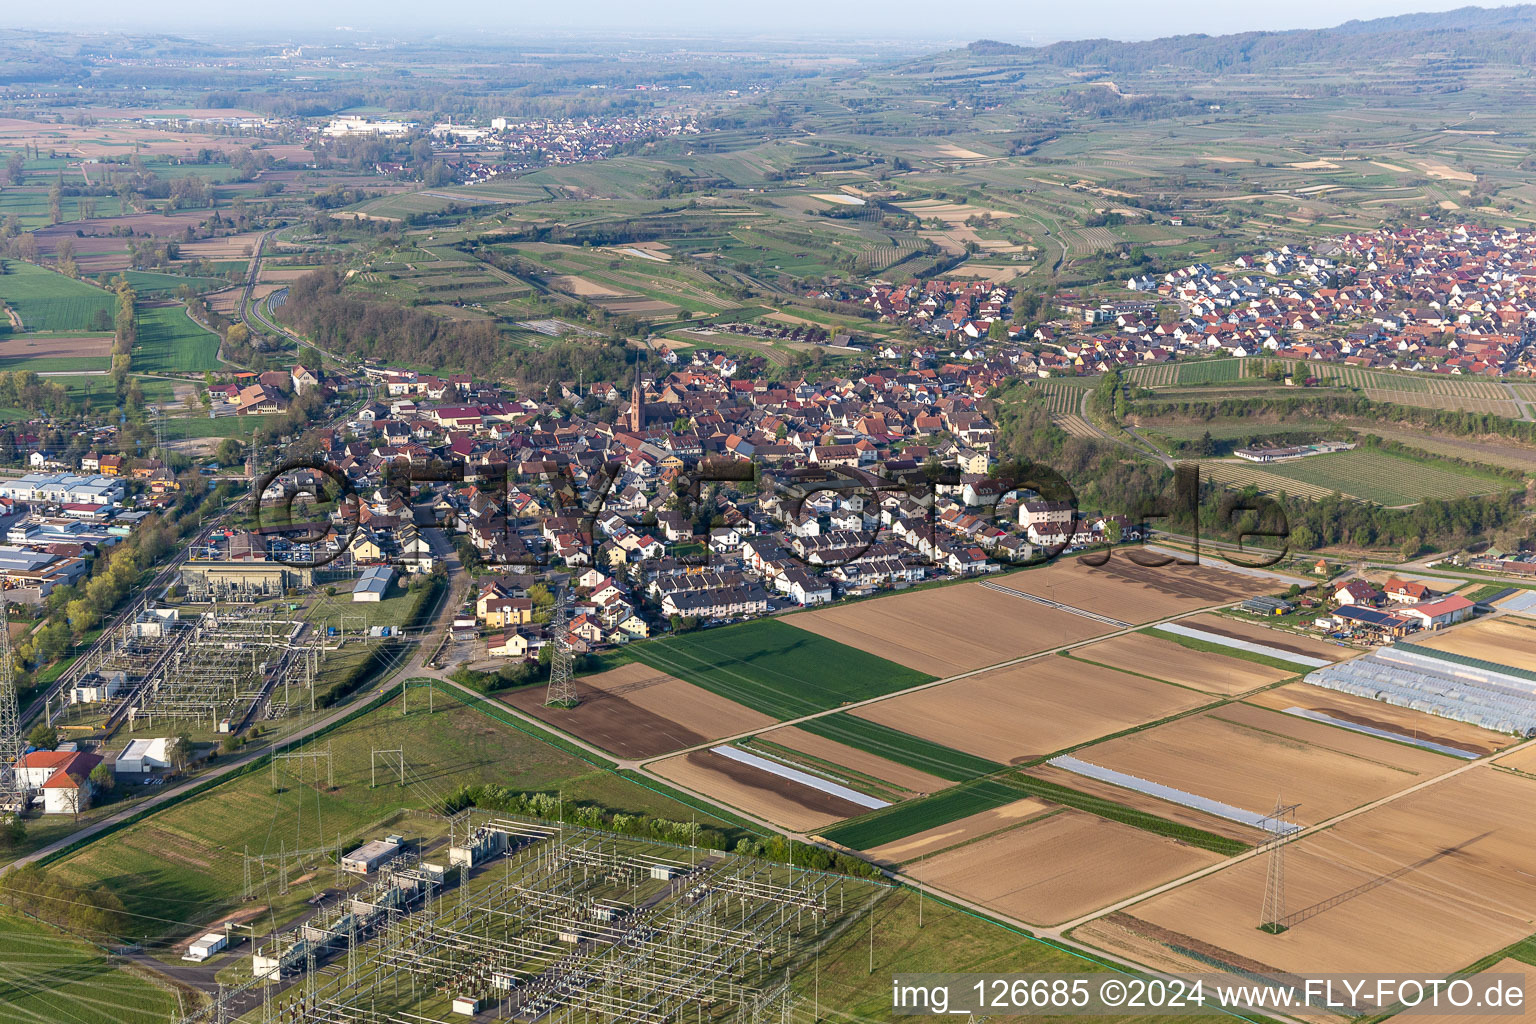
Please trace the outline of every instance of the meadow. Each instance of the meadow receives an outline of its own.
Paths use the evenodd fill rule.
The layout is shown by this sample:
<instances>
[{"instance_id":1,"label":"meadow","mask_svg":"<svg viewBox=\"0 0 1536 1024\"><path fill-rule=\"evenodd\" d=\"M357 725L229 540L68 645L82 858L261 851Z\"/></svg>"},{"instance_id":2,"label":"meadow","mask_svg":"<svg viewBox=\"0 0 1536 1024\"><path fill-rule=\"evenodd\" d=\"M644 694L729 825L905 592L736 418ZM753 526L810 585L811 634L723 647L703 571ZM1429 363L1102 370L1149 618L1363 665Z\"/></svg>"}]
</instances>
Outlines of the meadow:
<instances>
[{"instance_id":1,"label":"meadow","mask_svg":"<svg viewBox=\"0 0 1536 1024\"><path fill-rule=\"evenodd\" d=\"M753 709L782 720L909 688L934 678L769 618L636 644L628 652L638 660Z\"/></svg>"},{"instance_id":2,"label":"meadow","mask_svg":"<svg viewBox=\"0 0 1536 1024\"><path fill-rule=\"evenodd\" d=\"M196 372L221 369L218 357L220 337L196 324L179 303L170 305L140 306L137 312L138 342L132 354L134 369L147 372Z\"/></svg>"},{"instance_id":3,"label":"meadow","mask_svg":"<svg viewBox=\"0 0 1536 1024\"><path fill-rule=\"evenodd\" d=\"M173 992L111 962L101 950L40 923L10 912L0 914L0 1022L31 1024L46 1020L83 1024L160 1024L178 1017L185 1008Z\"/></svg>"}]
</instances>

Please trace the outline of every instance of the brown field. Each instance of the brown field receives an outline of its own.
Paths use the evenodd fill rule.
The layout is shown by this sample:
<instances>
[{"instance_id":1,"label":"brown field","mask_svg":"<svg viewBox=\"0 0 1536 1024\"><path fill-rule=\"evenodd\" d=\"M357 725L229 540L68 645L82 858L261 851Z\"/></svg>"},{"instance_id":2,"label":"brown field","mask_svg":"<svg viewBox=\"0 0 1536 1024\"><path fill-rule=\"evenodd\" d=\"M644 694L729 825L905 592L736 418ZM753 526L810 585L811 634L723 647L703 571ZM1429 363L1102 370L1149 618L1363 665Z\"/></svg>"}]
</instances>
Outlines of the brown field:
<instances>
[{"instance_id":1,"label":"brown field","mask_svg":"<svg viewBox=\"0 0 1536 1024\"><path fill-rule=\"evenodd\" d=\"M794 727L785 727L759 735L761 739L804 754L830 765L835 765L885 782L914 794L924 795L948 788L954 783L859 749ZM815 765L808 765L813 770L817 770Z\"/></svg>"},{"instance_id":2,"label":"brown field","mask_svg":"<svg viewBox=\"0 0 1536 1024\"><path fill-rule=\"evenodd\" d=\"M594 297L598 296L609 297L623 296L624 293L575 275L563 275L549 277L549 284L553 287L580 297Z\"/></svg>"},{"instance_id":3,"label":"brown field","mask_svg":"<svg viewBox=\"0 0 1536 1024\"><path fill-rule=\"evenodd\" d=\"M529 687L502 698L521 710L623 758L650 757L770 725L774 719L639 663L635 663L575 680L575 687L581 702L573 709L545 707L542 687Z\"/></svg>"},{"instance_id":4,"label":"brown field","mask_svg":"<svg viewBox=\"0 0 1536 1024\"><path fill-rule=\"evenodd\" d=\"M1536 671L1536 624L1523 619L1501 617L1464 624L1414 642L1432 648L1529 671Z\"/></svg>"},{"instance_id":5,"label":"brown field","mask_svg":"<svg viewBox=\"0 0 1536 1024\"><path fill-rule=\"evenodd\" d=\"M1493 762L1502 767L1535 775L1536 775L1536 746L1523 747L1500 756Z\"/></svg>"},{"instance_id":6,"label":"brown field","mask_svg":"<svg viewBox=\"0 0 1536 1024\"><path fill-rule=\"evenodd\" d=\"M240 298L243 293L243 288L233 287L209 294L204 298L211 309L227 316L232 316L238 306Z\"/></svg>"},{"instance_id":7,"label":"brown field","mask_svg":"<svg viewBox=\"0 0 1536 1024\"><path fill-rule=\"evenodd\" d=\"M112 342L112 335L80 336L58 336L21 334L0 341L0 358L101 357L109 356Z\"/></svg>"},{"instance_id":8,"label":"brown field","mask_svg":"<svg viewBox=\"0 0 1536 1024\"><path fill-rule=\"evenodd\" d=\"M1202 614L1181 621L1183 625L1233 638L1245 640L1294 653L1337 661L1353 656L1357 651L1292 633L1213 614Z\"/></svg>"},{"instance_id":9,"label":"brown field","mask_svg":"<svg viewBox=\"0 0 1536 1024\"><path fill-rule=\"evenodd\" d=\"M1284 971L1316 970L1319 964L1338 972L1453 972L1536 931L1530 900L1531 877L1536 871L1536 820L1527 811L1536 795L1536 781L1480 767L1287 845L1287 906L1298 912L1409 867L1410 871L1293 925L1278 936L1257 929L1265 882L1266 858L1255 857L1130 908L1127 925L1156 935L1137 941L1113 921L1078 929L1077 937L1116 950L1158 954L1164 963L1175 959L1172 943L1229 963L1261 964Z\"/></svg>"},{"instance_id":10,"label":"brown field","mask_svg":"<svg viewBox=\"0 0 1536 1024\"><path fill-rule=\"evenodd\" d=\"M1033 924L1055 925L1221 860L1219 855L1079 811L1069 809L909 866L912 876L956 895Z\"/></svg>"},{"instance_id":11,"label":"brown field","mask_svg":"<svg viewBox=\"0 0 1536 1024\"><path fill-rule=\"evenodd\" d=\"M616 297L610 298L598 297L595 303L612 313L632 315L657 314L670 314L680 309L677 305L664 301L639 297Z\"/></svg>"},{"instance_id":12,"label":"brown field","mask_svg":"<svg viewBox=\"0 0 1536 1024\"><path fill-rule=\"evenodd\" d=\"M182 259L199 259L204 258L212 260L232 259L250 257L260 232L248 232L240 234L181 243L180 254Z\"/></svg>"},{"instance_id":13,"label":"brown field","mask_svg":"<svg viewBox=\"0 0 1536 1024\"><path fill-rule=\"evenodd\" d=\"M909 667L941 677L992 665L1110 632L1112 627L1078 615L1038 605L971 583L912 592L786 617L785 622Z\"/></svg>"},{"instance_id":14,"label":"brown field","mask_svg":"<svg viewBox=\"0 0 1536 1024\"><path fill-rule=\"evenodd\" d=\"M1003 586L1130 623L1141 624L1203 607L1225 604L1278 589L1275 582L1248 577L1205 565L1189 566L1143 567L1122 556L1112 556L1103 567L1093 567L1077 558L1059 560L1041 568L1014 574L998 581Z\"/></svg>"},{"instance_id":15,"label":"brown field","mask_svg":"<svg viewBox=\"0 0 1536 1024\"><path fill-rule=\"evenodd\" d=\"M1330 690L1298 682L1250 696L1246 702L1283 711L1295 707L1321 712L1342 720L1484 754L1493 752L1515 742L1513 737L1468 724L1354 695Z\"/></svg>"},{"instance_id":16,"label":"brown field","mask_svg":"<svg viewBox=\"0 0 1536 1024\"><path fill-rule=\"evenodd\" d=\"M1211 815L1177 804L1044 764L1023 770L1026 775L1105 799L1170 820L1252 845L1263 841L1265 834L1257 828Z\"/></svg>"},{"instance_id":17,"label":"brown field","mask_svg":"<svg viewBox=\"0 0 1536 1024\"><path fill-rule=\"evenodd\" d=\"M313 268L291 267L273 267L263 266L259 275L259 280L266 282L288 283L315 272Z\"/></svg>"},{"instance_id":18,"label":"brown field","mask_svg":"<svg viewBox=\"0 0 1536 1024\"><path fill-rule=\"evenodd\" d=\"M1249 705L1233 704L1100 744L1076 753L1082 760L1262 814L1272 808L1277 797L1301 805L1295 820L1313 824L1457 767L1453 758Z\"/></svg>"},{"instance_id":19,"label":"brown field","mask_svg":"<svg viewBox=\"0 0 1536 1024\"><path fill-rule=\"evenodd\" d=\"M662 778L702 794L712 800L765 820L788 831L809 832L838 820L867 812L865 808L813 788L760 770L704 749L650 764L649 769Z\"/></svg>"},{"instance_id":20,"label":"brown field","mask_svg":"<svg viewBox=\"0 0 1536 1024\"><path fill-rule=\"evenodd\" d=\"M1034 797L1028 797L1018 801L972 815L923 831L866 851L869 856L882 863L893 864L910 861L1007 828L1052 810L1056 805Z\"/></svg>"},{"instance_id":21,"label":"brown field","mask_svg":"<svg viewBox=\"0 0 1536 1024\"><path fill-rule=\"evenodd\" d=\"M1160 719L1207 704L1210 699L1193 691L1055 655L908 693L856 709L851 714L975 755L1008 764L1026 761L1136 725Z\"/></svg>"},{"instance_id":22,"label":"brown field","mask_svg":"<svg viewBox=\"0 0 1536 1024\"><path fill-rule=\"evenodd\" d=\"M1299 674L1301 670L1287 671L1223 655L1192 650L1177 643L1146 634L1136 633L1107 639L1073 650L1073 656L1115 668L1150 676L1215 694L1234 695Z\"/></svg>"}]
</instances>

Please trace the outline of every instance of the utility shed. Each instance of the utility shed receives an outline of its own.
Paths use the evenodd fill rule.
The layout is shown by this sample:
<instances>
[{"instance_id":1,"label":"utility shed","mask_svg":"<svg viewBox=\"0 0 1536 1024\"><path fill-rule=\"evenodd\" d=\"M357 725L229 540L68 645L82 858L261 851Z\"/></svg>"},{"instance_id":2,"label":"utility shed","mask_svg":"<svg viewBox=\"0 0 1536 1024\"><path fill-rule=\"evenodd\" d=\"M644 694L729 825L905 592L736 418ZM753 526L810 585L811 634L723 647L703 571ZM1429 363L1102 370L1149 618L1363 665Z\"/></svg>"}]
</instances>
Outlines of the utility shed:
<instances>
[{"instance_id":1,"label":"utility shed","mask_svg":"<svg viewBox=\"0 0 1536 1024\"><path fill-rule=\"evenodd\" d=\"M404 848L404 842L397 837L391 837L387 839L370 842L346 855L342 859L342 868L347 871L359 874L370 874L380 866L398 855Z\"/></svg>"}]
</instances>

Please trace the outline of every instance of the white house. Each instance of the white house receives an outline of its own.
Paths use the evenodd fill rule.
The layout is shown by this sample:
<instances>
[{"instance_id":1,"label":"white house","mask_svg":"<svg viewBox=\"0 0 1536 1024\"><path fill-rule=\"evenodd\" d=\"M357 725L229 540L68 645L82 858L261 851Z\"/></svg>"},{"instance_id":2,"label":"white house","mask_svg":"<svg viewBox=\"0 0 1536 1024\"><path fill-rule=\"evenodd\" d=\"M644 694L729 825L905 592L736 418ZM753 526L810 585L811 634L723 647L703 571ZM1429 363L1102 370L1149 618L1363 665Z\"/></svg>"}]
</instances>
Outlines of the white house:
<instances>
[{"instance_id":1,"label":"white house","mask_svg":"<svg viewBox=\"0 0 1536 1024\"><path fill-rule=\"evenodd\" d=\"M114 763L113 769L115 775L145 775L157 770L164 770L170 767L169 751L171 739L164 737L149 739L135 739L130 741Z\"/></svg>"},{"instance_id":2,"label":"white house","mask_svg":"<svg viewBox=\"0 0 1536 1024\"><path fill-rule=\"evenodd\" d=\"M100 756L73 751L34 751L17 761L17 778L29 801L35 802L41 797L44 812L51 814L75 814L90 808L94 789L89 777L91 772L102 760Z\"/></svg>"}]
</instances>

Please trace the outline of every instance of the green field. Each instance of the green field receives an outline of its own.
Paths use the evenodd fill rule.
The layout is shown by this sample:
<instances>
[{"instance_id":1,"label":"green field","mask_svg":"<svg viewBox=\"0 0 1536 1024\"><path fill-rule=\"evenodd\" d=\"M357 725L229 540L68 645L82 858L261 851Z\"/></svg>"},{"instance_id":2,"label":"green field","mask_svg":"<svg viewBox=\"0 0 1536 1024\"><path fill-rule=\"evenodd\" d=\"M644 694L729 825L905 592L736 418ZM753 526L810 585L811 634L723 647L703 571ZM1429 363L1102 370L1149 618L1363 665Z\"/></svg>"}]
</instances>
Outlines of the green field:
<instances>
[{"instance_id":1,"label":"green field","mask_svg":"<svg viewBox=\"0 0 1536 1024\"><path fill-rule=\"evenodd\" d=\"M99 310L111 315L114 309L115 298L108 292L49 270L16 260L2 260L8 272L0 276L0 301L14 309L21 319L23 329L28 331L83 332L91 329L93 316Z\"/></svg>"},{"instance_id":2,"label":"green field","mask_svg":"<svg viewBox=\"0 0 1536 1024\"><path fill-rule=\"evenodd\" d=\"M115 274L103 275L109 279L121 276L126 279L139 297L174 295L182 286L190 286L196 293L217 290L229 286L229 281L220 278L193 276L154 272L130 270Z\"/></svg>"},{"instance_id":3,"label":"green field","mask_svg":"<svg viewBox=\"0 0 1536 1024\"><path fill-rule=\"evenodd\" d=\"M751 622L631 645L629 652L638 660L746 706L783 720L913 687L934 678L769 618Z\"/></svg>"},{"instance_id":4,"label":"green field","mask_svg":"<svg viewBox=\"0 0 1536 1024\"><path fill-rule=\"evenodd\" d=\"M138 328L138 342L132 354L133 369L144 372L196 372L219 369L221 365L217 359L220 338L193 322L182 305L139 307L137 314Z\"/></svg>"},{"instance_id":5,"label":"green field","mask_svg":"<svg viewBox=\"0 0 1536 1024\"><path fill-rule=\"evenodd\" d=\"M814 719L801 723L798 728L849 745L945 779L961 781L1004 770L1006 766L931 742L849 714L838 714Z\"/></svg>"},{"instance_id":6,"label":"green field","mask_svg":"<svg viewBox=\"0 0 1536 1024\"><path fill-rule=\"evenodd\" d=\"M1000 779L983 779L963 784L930 796L897 804L822 831L824 838L855 849L870 849L925 830L1022 799L1028 794L1013 785L1011 777L1007 782Z\"/></svg>"},{"instance_id":7,"label":"green field","mask_svg":"<svg viewBox=\"0 0 1536 1024\"><path fill-rule=\"evenodd\" d=\"M320 874L281 897L277 892L276 856L280 851L324 847L367 839L401 808L437 809L460 785L493 783L521 791L562 791L569 800L592 800L612 808L687 819L690 809L568 753L562 746L531 730L517 731L469 707L438 697L435 714L425 714L425 698L413 694L409 716L402 716L398 697L332 731L306 749L332 749L335 789L327 789L323 769L293 761L281 771L275 792L270 769L253 771L164 810L67 855L50 868L50 875L63 883L117 892L135 918L138 938L183 933L241 904L242 851L273 857L264 879L258 867L255 881L280 918L331 882L332 866L320 858L310 858ZM406 749L408 785L369 786L372 748ZM436 819L408 818L397 828L420 835Z\"/></svg>"},{"instance_id":8,"label":"green field","mask_svg":"<svg viewBox=\"0 0 1536 1024\"><path fill-rule=\"evenodd\" d=\"M177 996L146 981L142 976L112 964L99 949L18 914L0 914L0 1021L30 1024L53 1020L70 1024L162 1024L179 1016Z\"/></svg>"}]
</instances>

